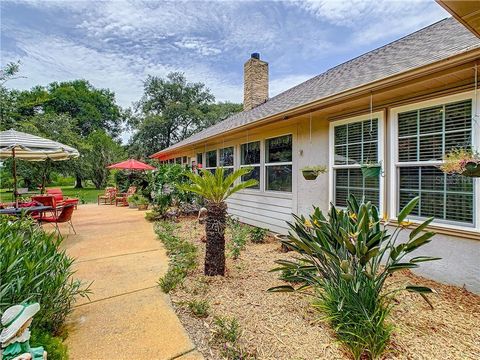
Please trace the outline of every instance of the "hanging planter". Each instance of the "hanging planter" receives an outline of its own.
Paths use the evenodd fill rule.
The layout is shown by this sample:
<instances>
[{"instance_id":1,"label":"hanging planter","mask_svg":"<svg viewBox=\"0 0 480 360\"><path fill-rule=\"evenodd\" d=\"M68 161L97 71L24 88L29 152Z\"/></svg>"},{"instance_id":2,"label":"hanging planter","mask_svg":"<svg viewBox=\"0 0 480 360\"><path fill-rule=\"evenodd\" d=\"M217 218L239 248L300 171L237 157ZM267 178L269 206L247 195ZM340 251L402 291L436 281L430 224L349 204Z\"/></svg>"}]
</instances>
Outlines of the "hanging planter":
<instances>
[{"instance_id":1,"label":"hanging planter","mask_svg":"<svg viewBox=\"0 0 480 360\"><path fill-rule=\"evenodd\" d=\"M381 163L369 163L365 164L362 164L361 167L362 174L364 178L377 177L381 174Z\"/></svg>"},{"instance_id":2,"label":"hanging planter","mask_svg":"<svg viewBox=\"0 0 480 360\"><path fill-rule=\"evenodd\" d=\"M301 169L303 177L307 180L315 180L318 176L321 173L325 173L328 169L324 166L308 166Z\"/></svg>"},{"instance_id":3,"label":"hanging planter","mask_svg":"<svg viewBox=\"0 0 480 360\"><path fill-rule=\"evenodd\" d=\"M439 168L444 172L448 174L457 174L468 177L480 177L480 154L476 151L472 149L459 148L455 148L445 155L443 164Z\"/></svg>"}]
</instances>

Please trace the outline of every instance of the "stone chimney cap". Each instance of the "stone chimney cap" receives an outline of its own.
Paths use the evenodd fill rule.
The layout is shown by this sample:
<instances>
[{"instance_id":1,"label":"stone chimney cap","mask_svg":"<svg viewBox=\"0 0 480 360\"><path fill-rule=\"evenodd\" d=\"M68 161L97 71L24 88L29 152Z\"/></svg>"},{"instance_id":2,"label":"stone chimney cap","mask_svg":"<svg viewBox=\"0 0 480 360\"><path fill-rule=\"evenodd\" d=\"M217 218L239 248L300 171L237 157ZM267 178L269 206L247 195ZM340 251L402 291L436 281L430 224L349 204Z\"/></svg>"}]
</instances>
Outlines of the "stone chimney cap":
<instances>
[{"instance_id":1,"label":"stone chimney cap","mask_svg":"<svg viewBox=\"0 0 480 360\"><path fill-rule=\"evenodd\" d=\"M251 54L251 58L260 60L260 53L256 52Z\"/></svg>"}]
</instances>

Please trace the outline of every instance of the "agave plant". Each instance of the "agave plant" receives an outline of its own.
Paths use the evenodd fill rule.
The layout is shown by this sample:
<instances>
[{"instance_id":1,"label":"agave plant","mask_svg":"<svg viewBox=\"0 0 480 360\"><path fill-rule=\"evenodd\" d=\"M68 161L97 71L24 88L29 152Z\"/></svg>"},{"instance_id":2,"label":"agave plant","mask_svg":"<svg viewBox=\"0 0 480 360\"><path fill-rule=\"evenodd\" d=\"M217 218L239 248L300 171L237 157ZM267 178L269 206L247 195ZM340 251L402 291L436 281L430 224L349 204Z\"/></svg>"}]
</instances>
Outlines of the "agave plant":
<instances>
[{"instance_id":1,"label":"agave plant","mask_svg":"<svg viewBox=\"0 0 480 360\"><path fill-rule=\"evenodd\" d=\"M218 167L213 175L209 170L201 170L201 174L187 173L192 183L178 186L181 190L192 192L203 197L205 201L207 210L207 216L205 224L206 234L206 250L204 274L210 276L221 275L225 275L225 230L227 205L225 201L231 195L241 190L258 184L257 180L251 179L247 181L235 184L236 180L251 172L252 168L247 167L238 169L226 176L223 167Z\"/></svg>"},{"instance_id":2,"label":"agave plant","mask_svg":"<svg viewBox=\"0 0 480 360\"><path fill-rule=\"evenodd\" d=\"M418 293L426 299L426 294L434 291L428 287L409 284L384 291L385 282L388 276L399 270L417 268L421 262L437 260L440 258L419 256L406 260L406 256L431 241L435 233L425 230L434 218L430 218L413 228L408 237L408 242L398 243L398 235L406 228L413 225L405 220L418 203L418 197L411 200L398 215L398 225L391 232L379 217L377 208L369 202L359 204L353 195L347 201L348 207L343 211L332 206L327 219L317 207L308 219L303 216L294 216L294 222L289 224L291 229L289 237L283 240L284 245L297 252L297 260L282 260L276 261L280 266L272 270L288 274L286 281L301 283L296 289L291 285L284 285L268 289L272 291L297 291L312 287L317 298L316 305L327 317L335 329L340 339L348 346L355 358L363 357L376 358L383 352L392 329L384 322L391 308L392 293L404 290Z\"/></svg>"}]
</instances>

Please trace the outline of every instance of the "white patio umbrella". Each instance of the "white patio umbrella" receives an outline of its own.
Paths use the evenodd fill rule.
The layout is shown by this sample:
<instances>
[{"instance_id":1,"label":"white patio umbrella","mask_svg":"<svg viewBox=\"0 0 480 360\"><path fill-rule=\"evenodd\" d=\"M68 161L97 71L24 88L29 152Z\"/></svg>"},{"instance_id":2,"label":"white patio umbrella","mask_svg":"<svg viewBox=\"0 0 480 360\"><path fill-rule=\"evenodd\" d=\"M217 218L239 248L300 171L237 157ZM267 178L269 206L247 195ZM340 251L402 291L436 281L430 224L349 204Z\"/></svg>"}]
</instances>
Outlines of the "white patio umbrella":
<instances>
[{"instance_id":1,"label":"white patio umbrella","mask_svg":"<svg viewBox=\"0 0 480 360\"><path fill-rule=\"evenodd\" d=\"M20 159L28 161L45 161L49 159L53 161L60 161L78 157L80 153L76 149L58 142L47 139L38 136L16 131L11 129L6 131L0 132L0 159L13 158L14 193L16 206L18 206L17 197L17 186L16 159Z\"/></svg>"}]
</instances>

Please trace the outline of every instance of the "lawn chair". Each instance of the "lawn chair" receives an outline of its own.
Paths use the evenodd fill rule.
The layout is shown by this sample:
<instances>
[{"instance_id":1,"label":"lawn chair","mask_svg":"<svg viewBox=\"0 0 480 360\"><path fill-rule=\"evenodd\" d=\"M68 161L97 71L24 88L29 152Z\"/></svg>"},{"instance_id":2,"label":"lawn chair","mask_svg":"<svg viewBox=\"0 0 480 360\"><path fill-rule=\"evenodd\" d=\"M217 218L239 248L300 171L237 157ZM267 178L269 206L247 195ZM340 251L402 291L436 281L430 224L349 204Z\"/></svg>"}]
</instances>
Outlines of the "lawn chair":
<instances>
[{"instance_id":1,"label":"lawn chair","mask_svg":"<svg viewBox=\"0 0 480 360\"><path fill-rule=\"evenodd\" d=\"M136 186L130 186L127 191L126 193L122 193L118 194L117 195L115 198L115 206L118 206L119 202L122 206L127 206L128 204L128 197L135 194L136 190Z\"/></svg>"},{"instance_id":2,"label":"lawn chair","mask_svg":"<svg viewBox=\"0 0 480 360\"><path fill-rule=\"evenodd\" d=\"M64 197L63 194L62 190L59 188L52 188L46 190L47 195L51 195L55 197L56 202L58 206L61 206L69 204L74 204L76 210L79 200L78 198L72 198Z\"/></svg>"},{"instance_id":3,"label":"lawn chair","mask_svg":"<svg viewBox=\"0 0 480 360\"><path fill-rule=\"evenodd\" d=\"M76 235L76 231L73 225L72 220L72 216L74 209L74 204L68 204L63 207L63 208L59 215L55 216L39 218L40 223L49 223L54 225L55 226L55 230L57 231L60 236L61 234L58 224L63 223L68 223Z\"/></svg>"},{"instance_id":4,"label":"lawn chair","mask_svg":"<svg viewBox=\"0 0 480 360\"><path fill-rule=\"evenodd\" d=\"M97 202L98 205L100 205L100 200L103 200L103 204L107 204L107 201L111 206L114 202L116 197L117 191L117 189L113 187L108 187L105 189L105 193L102 195L98 195Z\"/></svg>"},{"instance_id":5,"label":"lawn chair","mask_svg":"<svg viewBox=\"0 0 480 360\"><path fill-rule=\"evenodd\" d=\"M57 203L56 200L55 196L51 195L36 195L31 198L33 202L35 202L45 206L49 206L52 207L51 214L51 216L56 216L57 214L57 210L60 208ZM42 213L38 214L39 213L32 213L32 217L37 220L40 220L42 216Z\"/></svg>"}]
</instances>

